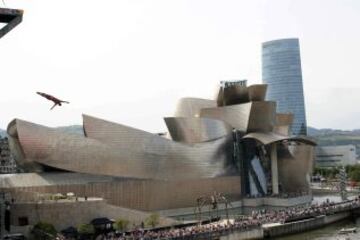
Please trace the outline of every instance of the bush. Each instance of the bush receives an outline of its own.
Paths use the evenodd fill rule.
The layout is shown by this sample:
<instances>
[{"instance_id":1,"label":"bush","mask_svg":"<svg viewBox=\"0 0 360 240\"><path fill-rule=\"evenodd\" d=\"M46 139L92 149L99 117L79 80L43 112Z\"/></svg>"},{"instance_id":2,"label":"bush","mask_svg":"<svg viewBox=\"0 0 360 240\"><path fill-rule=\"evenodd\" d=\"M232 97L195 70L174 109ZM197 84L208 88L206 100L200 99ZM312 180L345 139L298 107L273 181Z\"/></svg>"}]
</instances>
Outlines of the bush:
<instances>
[{"instance_id":1,"label":"bush","mask_svg":"<svg viewBox=\"0 0 360 240\"><path fill-rule=\"evenodd\" d=\"M117 219L113 225L114 229L122 232L127 230L128 224L129 226L129 221L125 219L120 219L122 218L118 219Z\"/></svg>"},{"instance_id":2,"label":"bush","mask_svg":"<svg viewBox=\"0 0 360 240\"><path fill-rule=\"evenodd\" d=\"M356 182L360 182L360 165L358 164L354 165L347 165L345 168L347 174L348 180L354 181ZM319 174L326 178L335 178L338 173L339 173L339 169L338 167L328 168L322 168L318 167L314 169L314 175Z\"/></svg>"},{"instance_id":3,"label":"bush","mask_svg":"<svg viewBox=\"0 0 360 240\"><path fill-rule=\"evenodd\" d=\"M34 226L32 230L32 234L34 237L34 239L42 239L46 240L55 239L57 232L55 228L52 224L40 221L35 225Z\"/></svg>"},{"instance_id":4,"label":"bush","mask_svg":"<svg viewBox=\"0 0 360 240\"><path fill-rule=\"evenodd\" d=\"M359 182L360 180L360 165L353 165L355 166L348 167L348 176L352 181Z\"/></svg>"},{"instance_id":5,"label":"bush","mask_svg":"<svg viewBox=\"0 0 360 240\"><path fill-rule=\"evenodd\" d=\"M155 213L150 214L147 218L146 217L145 223L147 226L151 226L153 229L157 224L158 226L160 218L159 214Z\"/></svg>"},{"instance_id":6,"label":"bush","mask_svg":"<svg viewBox=\"0 0 360 240\"><path fill-rule=\"evenodd\" d=\"M78 233L81 235L91 235L95 233L95 230L93 225L89 224L82 224L78 226Z\"/></svg>"}]
</instances>

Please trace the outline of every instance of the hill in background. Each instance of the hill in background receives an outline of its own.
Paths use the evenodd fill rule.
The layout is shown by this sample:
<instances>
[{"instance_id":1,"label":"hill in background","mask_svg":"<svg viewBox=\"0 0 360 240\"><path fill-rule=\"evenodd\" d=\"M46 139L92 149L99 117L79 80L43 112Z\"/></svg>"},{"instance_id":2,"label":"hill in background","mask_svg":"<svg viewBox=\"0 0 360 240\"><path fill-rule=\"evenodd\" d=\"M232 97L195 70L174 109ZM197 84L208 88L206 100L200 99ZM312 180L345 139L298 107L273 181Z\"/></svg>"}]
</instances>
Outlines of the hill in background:
<instances>
[{"instance_id":1,"label":"hill in background","mask_svg":"<svg viewBox=\"0 0 360 240\"><path fill-rule=\"evenodd\" d=\"M356 153L359 159L360 153L360 129L357 129L350 131L334 129L317 129L309 127L308 130L308 135L314 139L318 144L320 146L325 146L344 145L348 145L350 144L355 145L356 149Z\"/></svg>"},{"instance_id":2,"label":"hill in background","mask_svg":"<svg viewBox=\"0 0 360 240\"><path fill-rule=\"evenodd\" d=\"M335 129L317 129L312 127L308 127L308 135L312 138L317 142L319 146L345 145L352 144L356 146L356 151L358 156L360 156L360 129L357 129L350 131ZM72 125L68 126L57 127L60 130L69 133L83 135L83 127L80 125ZM0 128L0 136L3 137L7 136L6 131Z\"/></svg>"}]
</instances>

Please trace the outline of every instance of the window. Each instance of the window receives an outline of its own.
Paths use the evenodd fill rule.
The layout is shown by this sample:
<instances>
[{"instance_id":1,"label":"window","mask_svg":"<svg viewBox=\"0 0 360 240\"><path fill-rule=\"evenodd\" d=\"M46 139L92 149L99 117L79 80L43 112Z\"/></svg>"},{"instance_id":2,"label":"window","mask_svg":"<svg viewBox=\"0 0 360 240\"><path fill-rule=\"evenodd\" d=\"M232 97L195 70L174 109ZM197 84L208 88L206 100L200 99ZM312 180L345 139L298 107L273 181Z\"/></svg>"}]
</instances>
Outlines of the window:
<instances>
[{"instance_id":1,"label":"window","mask_svg":"<svg viewBox=\"0 0 360 240\"><path fill-rule=\"evenodd\" d=\"M18 221L19 226L25 226L29 225L28 218L29 217L20 217L19 216Z\"/></svg>"}]
</instances>

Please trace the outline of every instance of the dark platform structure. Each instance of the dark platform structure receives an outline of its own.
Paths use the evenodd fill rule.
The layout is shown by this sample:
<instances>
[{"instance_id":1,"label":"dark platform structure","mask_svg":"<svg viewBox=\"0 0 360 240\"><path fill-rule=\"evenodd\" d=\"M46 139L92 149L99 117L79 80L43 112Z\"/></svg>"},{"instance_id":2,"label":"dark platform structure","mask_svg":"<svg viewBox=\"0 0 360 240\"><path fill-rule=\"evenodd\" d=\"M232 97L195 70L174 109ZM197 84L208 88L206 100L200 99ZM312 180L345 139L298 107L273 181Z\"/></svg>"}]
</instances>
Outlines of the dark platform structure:
<instances>
[{"instance_id":1,"label":"dark platform structure","mask_svg":"<svg viewBox=\"0 0 360 240\"><path fill-rule=\"evenodd\" d=\"M23 15L23 11L21 10L16 9L0 8L0 23L5 23L5 27L4 25L0 30L0 39L14 28L20 23L22 22Z\"/></svg>"}]
</instances>

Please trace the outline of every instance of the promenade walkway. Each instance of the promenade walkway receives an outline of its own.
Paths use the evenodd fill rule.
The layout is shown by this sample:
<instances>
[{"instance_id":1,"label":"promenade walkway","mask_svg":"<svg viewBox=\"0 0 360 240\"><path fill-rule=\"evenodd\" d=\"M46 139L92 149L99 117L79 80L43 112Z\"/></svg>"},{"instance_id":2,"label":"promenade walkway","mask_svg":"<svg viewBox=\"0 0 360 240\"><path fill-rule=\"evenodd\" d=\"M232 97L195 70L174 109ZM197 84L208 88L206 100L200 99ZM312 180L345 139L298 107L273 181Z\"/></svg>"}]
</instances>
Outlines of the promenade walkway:
<instances>
[{"instance_id":1,"label":"promenade walkway","mask_svg":"<svg viewBox=\"0 0 360 240\"><path fill-rule=\"evenodd\" d=\"M116 232L112 232L98 236L96 239L107 240L153 240L157 239L170 240L218 239L222 236L228 235L235 232L243 232L257 229L261 230L262 226L271 224L282 225L282 224L294 222L326 215L333 215L339 213L352 211L360 209L360 198L358 197L352 200L336 203L328 201L320 204L314 204L308 207L297 207L280 210L266 210L254 211L249 215L230 220L223 220L212 223L201 225L196 225L180 228L173 228L162 230L155 230L137 229L134 231L124 233ZM66 238L58 238L62 240Z\"/></svg>"}]
</instances>

